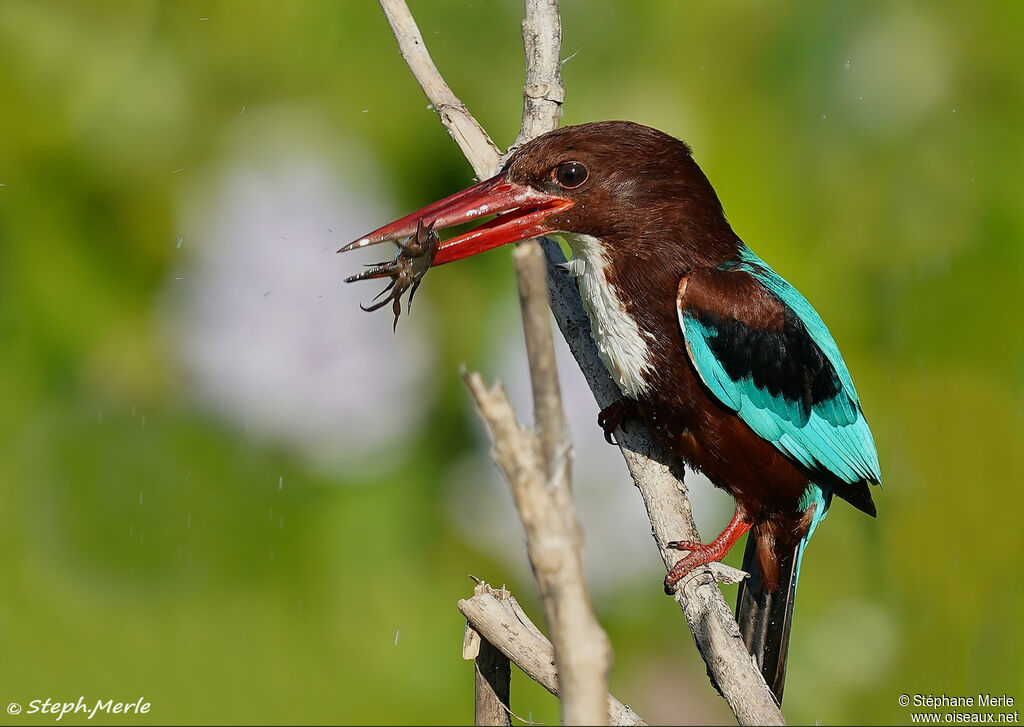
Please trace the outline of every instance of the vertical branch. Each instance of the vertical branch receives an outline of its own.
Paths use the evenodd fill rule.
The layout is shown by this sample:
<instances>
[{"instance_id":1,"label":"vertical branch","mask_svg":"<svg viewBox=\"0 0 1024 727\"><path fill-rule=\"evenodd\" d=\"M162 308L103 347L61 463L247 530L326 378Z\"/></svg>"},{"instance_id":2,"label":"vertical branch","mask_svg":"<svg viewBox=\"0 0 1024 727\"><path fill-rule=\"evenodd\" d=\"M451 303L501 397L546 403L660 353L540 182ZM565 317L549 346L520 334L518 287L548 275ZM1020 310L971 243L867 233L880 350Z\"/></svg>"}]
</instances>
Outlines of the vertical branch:
<instances>
[{"instance_id":1,"label":"vertical branch","mask_svg":"<svg viewBox=\"0 0 1024 727\"><path fill-rule=\"evenodd\" d=\"M517 246L514 255L526 347L530 369L535 421L548 480L562 506L571 506L569 479L571 462L571 447L567 421L563 409L547 300L547 275L544 254L534 240Z\"/></svg>"},{"instance_id":2,"label":"vertical branch","mask_svg":"<svg viewBox=\"0 0 1024 727\"><path fill-rule=\"evenodd\" d=\"M610 665L610 645L594 614L584 580L582 565L582 538L572 504L569 480L571 447L559 389L551 330L547 310L547 280L543 257L536 240L519 245L515 257L532 380L538 435L518 429L514 412L501 391L491 397L477 375L466 377L495 442L495 455L507 476L526 530L529 556L539 585L563 686L560 696L565 724L607 724L607 682ZM493 175L500 160L496 147L444 81L430 57L417 26L404 0L380 0L404 58L447 129L481 178ZM523 31L526 56L523 126L518 139L525 141L558 126L562 91L559 58L561 34L557 0L527 0ZM484 410L488 400L501 415L489 418Z\"/></svg>"},{"instance_id":3,"label":"vertical branch","mask_svg":"<svg viewBox=\"0 0 1024 727\"><path fill-rule=\"evenodd\" d=\"M511 670L509 657L489 640L473 623L467 620L463 644L463 659L474 661L474 724L489 727L511 727L510 691ZM511 594L503 588L495 589L485 583L474 578L477 584L474 590L474 597L487 597L499 603L511 599Z\"/></svg>"},{"instance_id":4,"label":"vertical branch","mask_svg":"<svg viewBox=\"0 0 1024 727\"><path fill-rule=\"evenodd\" d=\"M526 245L519 245L515 254L517 273L534 397L537 442L547 490L539 500L544 503L545 512L532 512L522 502L520 510L526 530L530 561L539 585L561 683L562 721L567 724L607 724L607 697L611 651L610 644L594 613L584 576L582 562L582 537L572 499L570 474L571 450L567 424L561 401L547 299L547 283L544 254L535 240Z\"/></svg>"},{"instance_id":5,"label":"vertical branch","mask_svg":"<svg viewBox=\"0 0 1024 727\"><path fill-rule=\"evenodd\" d=\"M511 727L510 690L511 668L509 659L487 640L481 638L478 655L475 660L474 690L475 694L474 707L474 724L492 727Z\"/></svg>"},{"instance_id":6,"label":"vertical branch","mask_svg":"<svg viewBox=\"0 0 1024 727\"><path fill-rule=\"evenodd\" d=\"M582 562L583 541L571 492L571 443L561 398L548 305L548 286L545 259L537 239L518 244L514 257L530 369L540 463L544 472L549 503L544 513L531 513L520 507L526 533L529 556L540 590L560 678L562 721L566 724L608 724L607 696L611 657L611 644L596 618L585 581ZM516 145L558 128L564 92L560 75L561 30L558 0L526 0L522 28L525 62L524 104L521 129Z\"/></svg>"},{"instance_id":7,"label":"vertical branch","mask_svg":"<svg viewBox=\"0 0 1024 727\"><path fill-rule=\"evenodd\" d=\"M533 138L558 127L565 94L560 75L560 51L562 38L558 0L526 0L526 16L522 25L526 65L524 92L524 106L520 133L513 145L517 147Z\"/></svg>"}]
</instances>

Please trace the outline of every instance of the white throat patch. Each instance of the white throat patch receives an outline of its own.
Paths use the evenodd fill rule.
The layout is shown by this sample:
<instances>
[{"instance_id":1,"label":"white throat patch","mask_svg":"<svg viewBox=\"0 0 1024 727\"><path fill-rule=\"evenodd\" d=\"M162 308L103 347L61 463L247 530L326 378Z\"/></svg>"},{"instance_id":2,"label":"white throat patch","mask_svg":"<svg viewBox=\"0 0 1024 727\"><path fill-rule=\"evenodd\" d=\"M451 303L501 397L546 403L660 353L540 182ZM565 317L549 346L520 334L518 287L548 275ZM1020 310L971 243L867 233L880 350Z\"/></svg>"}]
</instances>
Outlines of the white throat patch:
<instances>
[{"instance_id":1,"label":"white throat patch","mask_svg":"<svg viewBox=\"0 0 1024 727\"><path fill-rule=\"evenodd\" d=\"M566 267L568 271L577 281L584 308L590 320L592 335L603 363L625 396L636 400L650 388L647 375L653 367L650 357L648 341L652 339L649 333L641 331L634 320L626 312L617 291L606 275L608 260L603 252L601 242L592 236L566 233L565 237L573 252L573 257Z\"/></svg>"}]
</instances>

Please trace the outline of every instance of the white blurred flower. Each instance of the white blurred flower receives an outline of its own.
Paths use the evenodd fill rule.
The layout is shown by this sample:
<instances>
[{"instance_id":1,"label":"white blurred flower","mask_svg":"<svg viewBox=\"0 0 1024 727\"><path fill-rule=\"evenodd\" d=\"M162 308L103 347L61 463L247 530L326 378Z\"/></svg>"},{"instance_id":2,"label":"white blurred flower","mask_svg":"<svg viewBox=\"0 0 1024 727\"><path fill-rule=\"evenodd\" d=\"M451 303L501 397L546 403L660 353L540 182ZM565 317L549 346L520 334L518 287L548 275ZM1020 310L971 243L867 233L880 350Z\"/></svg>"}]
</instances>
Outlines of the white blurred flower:
<instances>
[{"instance_id":1,"label":"white blurred flower","mask_svg":"<svg viewBox=\"0 0 1024 727\"><path fill-rule=\"evenodd\" d=\"M399 445L419 424L431 395L432 352L426 341L430 325L429 306L418 298L411 326L406 313L399 336L392 333L390 306L372 315L359 310L384 284L345 285L342 278L361 269L361 263L390 257L394 248L387 244L359 255L337 256L338 247L389 219L361 164L355 162L343 180L323 158L324 139L311 132L299 141L281 138L278 130L295 126L270 122L246 131L243 144L236 140L206 184L190 187L182 204L181 241L171 241L185 258L171 285L170 314L184 365L203 404L252 433L295 447L325 466L373 466L376 456Z\"/></svg>"}]
</instances>

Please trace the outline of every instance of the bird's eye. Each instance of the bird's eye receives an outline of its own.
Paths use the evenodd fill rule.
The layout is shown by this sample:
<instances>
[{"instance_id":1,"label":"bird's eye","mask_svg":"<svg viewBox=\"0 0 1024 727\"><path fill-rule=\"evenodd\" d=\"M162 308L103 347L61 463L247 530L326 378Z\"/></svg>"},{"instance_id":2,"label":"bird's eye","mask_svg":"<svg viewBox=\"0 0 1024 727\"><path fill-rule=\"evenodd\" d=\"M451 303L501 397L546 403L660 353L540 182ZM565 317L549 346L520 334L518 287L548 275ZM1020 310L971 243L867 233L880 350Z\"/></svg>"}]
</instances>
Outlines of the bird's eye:
<instances>
[{"instance_id":1,"label":"bird's eye","mask_svg":"<svg viewBox=\"0 0 1024 727\"><path fill-rule=\"evenodd\" d=\"M569 161L559 165L553 170L552 175L555 180L562 188L571 189L581 186L588 179L588 169L582 164L575 161Z\"/></svg>"}]
</instances>

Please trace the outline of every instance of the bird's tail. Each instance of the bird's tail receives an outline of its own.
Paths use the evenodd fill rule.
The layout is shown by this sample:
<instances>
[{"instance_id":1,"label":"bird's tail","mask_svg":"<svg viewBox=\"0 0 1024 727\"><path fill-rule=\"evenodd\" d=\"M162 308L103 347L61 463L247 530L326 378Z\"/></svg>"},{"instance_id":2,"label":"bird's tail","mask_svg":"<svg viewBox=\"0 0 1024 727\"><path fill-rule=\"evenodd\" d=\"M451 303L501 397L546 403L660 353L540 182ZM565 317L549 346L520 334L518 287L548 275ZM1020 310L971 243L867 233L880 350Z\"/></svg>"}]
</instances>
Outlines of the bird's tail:
<instances>
[{"instance_id":1,"label":"bird's tail","mask_svg":"<svg viewBox=\"0 0 1024 727\"><path fill-rule=\"evenodd\" d=\"M769 590L764 582L759 563L756 529L751 529L748 533L742 568L751 576L740 583L736 611L737 621L748 650L755 659L777 702L781 705L785 683L789 644L797 586L804 549L817 527L826 518L833 496L832 489L811 482L808 486L800 505L810 520L807 531L791 549L781 552L774 540L773 545L779 570L776 589Z\"/></svg>"},{"instance_id":2,"label":"bird's tail","mask_svg":"<svg viewBox=\"0 0 1024 727\"><path fill-rule=\"evenodd\" d=\"M737 602L737 621L747 647L754 658L777 701L781 705L785 682L790 635L799 569L799 561L807 540L802 538L790 553L779 554L779 575L777 588L772 592L767 589L762 579L757 552L756 537L753 530L748 534L742 569L751 575L740 584Z\"/></svg>"}]
</instances>

